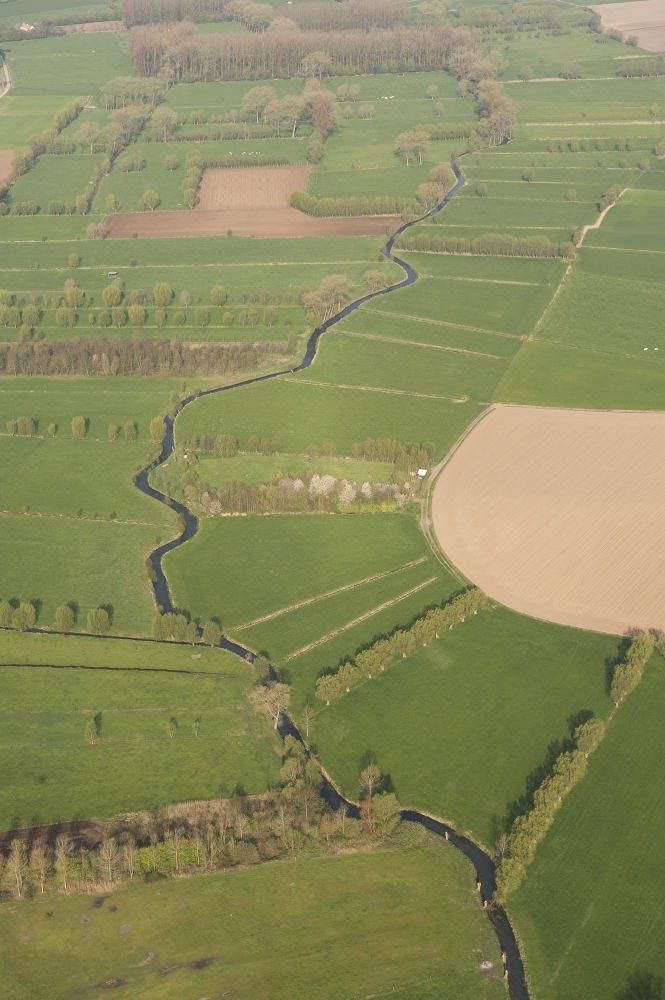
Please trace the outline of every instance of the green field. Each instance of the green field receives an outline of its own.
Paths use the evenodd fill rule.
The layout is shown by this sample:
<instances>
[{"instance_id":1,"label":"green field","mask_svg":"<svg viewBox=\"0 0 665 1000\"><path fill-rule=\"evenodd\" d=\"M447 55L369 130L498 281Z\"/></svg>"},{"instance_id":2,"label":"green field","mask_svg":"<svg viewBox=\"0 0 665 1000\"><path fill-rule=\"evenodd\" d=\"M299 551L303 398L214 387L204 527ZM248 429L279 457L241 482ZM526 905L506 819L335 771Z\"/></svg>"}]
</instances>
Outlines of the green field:
<instances>
[{"instance_id":1,"label":"green field","mask_svg":"<svg viewBox=\"0 0 665 1000\"><path fill-rule=\"evenodd\" d=\"M219 615L225 628L233 633L236 627L281 609L427 556L428 550L411 515L406 514L277 514L268 516L207 519L201 522L199 533L186 548L168 554L164 563L178 605L204 617ZM316 608L320 636L338 623L328 618L327 602L323 601ZM425 579L437 574L438 564L430 564L420 578ZM237 568L232 576L226 571L229 564Z\"/></svg>"},{"instance_id":2,"label":"green field","mask_svg":"<svg viewBox=\"0 0 665 1000\"><path fill-rule=\"evenodd\" d=\"M509 807L524 794L528 776L547 759L549 748L570 736L570 719L586 709L605 716L610 706L605 690L605 660L616 652L616 640L532 621L502 609L482 611L473 619L325 708L317 701L317 714L311 737L332 775L351 796L357 795L357 777L362 761L370 752L390 777L401 802L448 819L491 848L502 829ZM309 681L336 661L320 660L309 664Z\"/></svg>"},{"instance_id":3,"label":"green field","mask_svg":"<svg viewBox=\"0 0 665 1000\"><path fill-rule=\"evenodd\" d=\"M274 751L276 741L267 722L253 712L246 697L251 678L246 667L238 659L220 651L202 650L193 655L192 647L119 640L111 644L97 639L3 634L0 638L0 699L2 703L3 740L7 761L0 799L0 829L6 829L80 818L104 818L127 810L154 809L173 801L210 797L242 788L248 793L259 793L275 781L279 763ZM95 715L99 720L99 740L92 746L86 738L86 726ZM176 733L171 739L167 727L171 718L176 718Z\"/></svg>"},{"instance_id":4,"label":"green field","mask_svg":"<svg viewBox=\"0 0 665 1000\"><path fill-rule=\"evenodd\" d=\"M518 891L509 904L529 957L531 981L536 995L568 1000L584 995L591 1000L604 1000L609 996L657 996L656 984L665 976L662 942L662 905L659 876L664 860L663 840L660 834L663 818L662 728L658 718L664 691L663 660L652 660L637 691L623 704L609 726L605 740L590 760L588 773L567 799ZM655 993L648 990L649 976L653 977Z\"/></svg>"},{"instance_id":5,"label":"green field","mask_svg":"<svg viewBox=\"0 0 665 1000\"><path fill-rule=\"evenodd\" d=\"M106 897L103 907L94 909L88 896L35 901L0 915L6 954L4 982L7 998L41 997L45 988L54 999L93 989L107 978L126 979L145 997L178 998L193 988L201 994L218 990L275 1000L299 995L330 1000L367 991L432 999L451 989L459 1000L506 996L497 971L490 980L477 969L481 959L500 966L500 956L489 925L471 890L471 872L465 860L439 842L426 841L417 847L390 846L368 853L343 854L336 857L301 857L268 865L129 888ZM263 906L264 900L279 900L279 920L272 906ZM136 967L149 953L155 956L155 962ZM54 920L44 920L46 908L54 912ZM193 972L201 958L213 960Z\"/></svg>"},{"instance_id":6,"label":"green field","mask_svg":"<svg viewBox=\"0 0 665 1000\"><path fill-rule=\"evenodd\" d=\"M373 758L401 803L447 819L490 850L531 795L583 712L609 718L608 672L620 652L621 638L553 626L493 605L326 707L316 696L317 678L466 585L426 536L416 470L356 458L368 438L428 447L435 467L490 402L605 409L664 410L665 124L665 76L620 78L624 60L652 57L595 30L577 1L537 8L471 0L458 9L411 5L409 24L481 24L451 55L451 71L421 72L415 48L406 71L333 76L323 63L307 77L255 81L249 60L233 80L192 82L175 26L169 26L164 103L179 116L168 142L161 142L149 99L140 107L146 118L98 185L90 215L49 216L49 204L82 195L122 130L123 111L104 107L103 85L133 73L130 33L84 33L2 43L13 87L0 101L0 149L16 149L51 127L55 115L76 97L87 107L62 133L79 151L66 156L48 135L29 170L11 183L0 211L0 359L0 600L35 602L39 632L0 631L0 707L5 761L0 799L0 830L161 807L171 803L280 788L279 738L248 701L253 674L245 662L218 649L150 641L156 610L145 557L180 530L175 513L136 490L133 477L160 452L148 426L187 394L279 368L281 377L199 398L177 416L175 456L151 477L155 487L192 505L199 533L163 559L173 605L201 623L216 617L228 636L271 659L290 691L292 718L313 706L310 740L324 767L351 797L359 797L359 772ZM100 907L85 896L10 901L10 876L0 878L3 997L84 996L112 987L146 997L470 998L505 996L495 938L473 891L472 872L456 853L403 829L395 840L369 851L293 856L291 860L107 892ZM561 810L509 906L534 998L607 1000L657 996L631 975L664 977L659 873L661 660L655 657L640 687L610 721L606 739ZM192 150L208 157L265 155L312 166L308 191L322 198L413 197L435 167L457 153L467 184L448 205L411 229L396 251L417 273L410 286L367 302L324 335L311 367L295 371L310 332L340 305L404 274L383 252L386 237L97 239L113 194L122 213L137 211L147 188L157 190L162 210L182 210L186 159ZM315 472L357 481L408 482L400 512L215 515L202 492L234 482L255 488L285 475L307 478ZM258 138L275 127L269 91L263 121L241 111L248 90L267 85L278 99L326 88L337 96L335 112L304 110L295 138ZM154 355L144 337L173 342L159 375L126 378L82 373L113 369L103 337ZM101 11L100 5L24 0L0 5L1 24ZM69 603L83 632L90 608L108 607L111 637L46 635L61 604ZM194 26L202 56L218 32L244 52L257 42L244 24L209 21ZM469 141L417 139L410 166L395 153L401 132L441 127L473 133ZM335 274L348 280L348 294L305 308L304 298ZM188 364L190 353L220 340L243 361ZM74 137L85 123L100 125L106 136L88 156ZM40 360L67 352L67 377L11 374L47 370ZM72 324L59 309L72 281L85 293ZM121 311L108 316L102 292L114 277L122 287ZM236 437L240 455L215 458L217 435ZM162 315L152 289L165 281L173 293ZM500 94L515 104L510 141L496 142L510 112ZM613 187L622 194L598 224L604 196ZM35 217L10 213L22 200L39 204ZM34 419L33 435L17 435L13 420ZM132 324L122 311L133 303L145 307ZM223 305L210 303L213 285L226 289ZM167 373L194 369L207 375L185 380ZM72 418L85 418L86 435L74 437ZM326 142L309 144L318 121ZM108 425L131 428L111 441ZM280 19L294 11L273 0ZM293 74L308 67L294 55Z\"/></svg>"}]
</instances>

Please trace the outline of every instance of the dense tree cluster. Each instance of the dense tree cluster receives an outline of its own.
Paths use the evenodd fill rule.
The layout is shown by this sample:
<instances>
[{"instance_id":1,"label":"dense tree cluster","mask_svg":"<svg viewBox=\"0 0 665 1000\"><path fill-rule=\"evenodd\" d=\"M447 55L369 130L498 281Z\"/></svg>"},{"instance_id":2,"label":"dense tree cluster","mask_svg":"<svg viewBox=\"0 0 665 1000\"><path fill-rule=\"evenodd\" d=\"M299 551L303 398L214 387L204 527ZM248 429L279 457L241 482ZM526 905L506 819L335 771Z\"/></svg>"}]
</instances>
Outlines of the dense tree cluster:
<instances>
[{"instance_id":1,"label":"dense tree cluster","mask_svg":"<svg viewBox=\"0 0 665 1000\"><path fill-rule=\"evenodd\" d=\"M169 339L136 336L132 338L96 338L64 341L50 340L4 343L0 344L0 373L12 375L166 375L216 375L256 369L270 359L284 354L284 345L276 342L206 343L195 347Z\"/></svg>"},{"instance_id":2,"label":"dense tree cluster","mask_svg":"<svg viewBox=\"0 0 665 1000\"><path fill-rule=\"evenodd\" d=\"M395 243L400 249L449 254L472 254L488 256L506 256L544 258L557 257L568 259L573 255L574 248L572 243L555 244L547 236L517 236L510 234L488 232L472 239L464 237L438 235L429 233L417 233L413 235L401 235Z\"/></svg>"},{"instance_id":3,"label":"dense tree cluster","mask_svg":"<svg viewBox=\"0 0 665 1000\"><path fill-rule=\"evenodd\" d=\"M184 23L167 31L157 26L133 28L130 37L130 52L137 72L145 76L155 76L166 70L173 81L289 78L300 75L315 76L366 73L438 70L446 68L457 50L471 42L470 34L464 29L442 27L425 30L416 28L378 29L369 33L358 31L326 32L298 32L215 35L202 35Z\"/></svg>"},{"instance_id":4,"label":"dense tree cluster","mask_svg":"<svg viewBox=\"0 0 665 1000\"><path fill-rule=\"evenodd\" d=\"M351 452L352 457L370 461L392 463L399 470L415 470L419 468L427 468L433 457L434 448L432 444L426 443L404 442L389 438L380 438L376 439L368 438L363 441L352 445Z\"/></svg>"},{"instance_id":5,"label":"dense tree cluster","mask_svg":"<svg viewBox=\"0 0 665 1000\"><path fill-rule=\"evenodd\" d=\"M284 744L279 788L259 796L233 795L208 801L190 802L167 807L156 813L146 811L123 814L105 823L101 840L93 845L77 844L69 834L60 834L53 845L39 839L28 841L18 836L9 843L6 855L0 854L0 894L13 900L50 895L102 892L151 877L179 877L204 871L222 870L313 852L326 853L372 846L394 833L399 821L399 810L394 795L383 794L374 782L359 821L349 817L344 809L335 812L324 801L319 792L321 780L317 767L299 742L288 736ZM174 741L184 738L197 739L205 730L205 721L198 716L185 727L176 714L164 722L164 738ZM87 720L82 738L92 747L101 741L101 712Z\"/></svg>"},{"instance_id":6,"label":"dense tree cluster","mask_svg":"<svg viewBox=\"0 0 665 1000\"><path fill-rule=\"evenodd\" d=\"M432 639L439 638L442 633L451 629L482 609L487 599L483 592L476 588L471 588L446 603L430 609L409 627L397 630L356 654L353 660L344 662L336 671L321 675L316 684L316 696L328 705L335 699L348 692L366 678L370 679L394 663L411 655L419 645L426 646Z\"/></svg>"},{"instance_id":7,"label":"dense tree cluster","mask_svg":"<svg viewBox=\"0 0 665 1000\"><path fill-rule=\"evenodd\" d=\"M656 55L654 56L644 57L623 61L617 71L618 76L627 78L642 77L652 77L665 75L665 55Z\"/></svg>"},{"instance_id":8,"label":"dense tree cluster","mask_svg":"<svg viewBox=\"0 0 665 1000\"><path fill-rule=\"evenodd\" d=\"M360 485L354 481L325 474L321 476L317 473L300 476L278 475L265 484L249 485L243 482L230 481L213 488L202 484L195 471L191 468L182 476L182 491L190 502L195 497L203 512L211 516L224 513L317 512L389 512L402 508L410 497L411 485L365 481Z\"/></svg>"},{"instance_id":9,"label":"dense tree cluster","mask_svg":"<svg viewBox=\"0 0 665 1000\"><path fill-rule=\"evenodd\" d=\"M123 0L123 20L128 27L155 22L164 22L188 20L196 21L203 20L226 20L229 0Z\"/></svg>"},{"instance_id":10,"label":"dense tree cluster","mask_svg":"<svg viewBox=\"0 0 665 1000\"><path fill-rule=\"evenodd\" d=\"M456 12L459 22L469 27L511 32L538 28L555 29L561 25L561 13L547 3L514 3L516 4L494 5L463 6Z\"/></svg>"},{"instance_id":11,"label":"dense tree cluster","mask_svg":"<svg viewBox=\"0 0 665 1000\"><path fill-rule=\"evenodd\" d=\"M314 217L334 217L388 215L413 215L418 213L418 202L412 197L381 195L372 197L360 196L341 197L319 196L302 191L293 191L290 198L291 205L298 210Z\"/></svg>"},{"instance_id":12,"label":"dense tree cluster","mask_svg":"<svg viewBox=\"0 0 665 1000\"><path fill-rule=\"evenodd\" d=\"M404 0L346 0L342 3L331 0L313 0L305 4L293 5L288 12L284 11L285 16L304 31L336 31L358 29L364 31L371 31L378 28L391 28L408 23L409 9Z\"/></svg>"}]
</instances>

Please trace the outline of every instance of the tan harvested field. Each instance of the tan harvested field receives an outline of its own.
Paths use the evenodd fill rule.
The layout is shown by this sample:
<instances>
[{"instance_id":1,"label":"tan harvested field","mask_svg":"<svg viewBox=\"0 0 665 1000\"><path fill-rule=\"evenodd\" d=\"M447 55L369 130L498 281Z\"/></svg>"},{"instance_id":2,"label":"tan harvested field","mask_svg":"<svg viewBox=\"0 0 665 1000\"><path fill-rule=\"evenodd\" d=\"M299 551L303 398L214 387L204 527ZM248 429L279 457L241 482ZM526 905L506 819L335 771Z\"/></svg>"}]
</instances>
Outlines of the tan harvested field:
<instances>
[{"instance_id":1,"label":"tan harvested field","mask_svg":"<svg viewBox=\"0 0 665 1000\"><path fill-rule=\"evenodd\" d=\"M275 237L371 235L384 235L396 227L396 216L317 218L306 215L289 206L289 200L292 190L306 190L311 166L287 166L214 169L205 171L201 187L199 205L192 211L169 211L119 214L108 217L105 223L107 234L110 238L155 237L220 236L229 233L241 236Z\"/></svg>"},{"instance_id":2,"label":"tan harvested field","mask_svg":"<svg viewBox=\"0 0 665 1000\"><path fill-rule=\"evenodd\" d=\"M11 149L0 149L0 184L9 181L12 177L13 173L12 166L12 158L15 151Z\"/></svg>"},{"instance_id":3,"label":"tan harvested field","mask_svg":"<svg viewBox=\"0 0 665 1000\"><path fill-rule=\"evenodd\" d=\"M241 236L270 237L283 237L369 235L383 235L396 228L398 216L376 216L340 218L316 218L305 215L290 207L267 209L233 209L218 211L180 211L119 214L108 217L105 224L108 236L112 238L131 238L135 233L140 237L168 237L223 236L229 232Z\"/></svg>"},{"instance_id":4,"label":"tan harvested field","mask_svg":"<svg viewBox=\"0 0 665 1000\"><path fill-rule=\"evenodd\" d=\"M635 626L665 628L665 413L598 412L495 405L471 431L445 465L435 485L432 500L433 528L445 554L467 577L500 603L540 619L617 634Z\"/></svg>"},{"instance_id":5,"label":"tan harvested field","mask_svg":"<svg viewBox=\"0 0 665 1000\"><path fill-rule=\"evenodd\" d=\"M117 32L126 30L122 20L116 20L112 21L84 22L68 25L59 25L52 28L53 34L64 35L83 33Z\"/></svg>"},{"instance_id":6,"label":"tan harvested field","mask_svg":"<svg viewBox=\"0 0 665 1000\"><path fill-rule=\"evenodd\" d=\"M297 166L281 167L261 167L210 169L204 171L199 196L197 211L237 209L257 209L281 207L288 207L291 193L295 190L306 191L312 166Z\"/></svg>"},{"instance_id":7,"label":"tan harvested field","mask_svg":"<svg viewBox=\"0 0 665 1000\"><path fill-rule=\"evenodd\" d=\"M605 29L614 29L622 32L624 39L635 35L641 48L655 52L665 51L665 0L634 0L631 2L593 5L589 8L598 14Z\"/></svg>"}]
</instances>

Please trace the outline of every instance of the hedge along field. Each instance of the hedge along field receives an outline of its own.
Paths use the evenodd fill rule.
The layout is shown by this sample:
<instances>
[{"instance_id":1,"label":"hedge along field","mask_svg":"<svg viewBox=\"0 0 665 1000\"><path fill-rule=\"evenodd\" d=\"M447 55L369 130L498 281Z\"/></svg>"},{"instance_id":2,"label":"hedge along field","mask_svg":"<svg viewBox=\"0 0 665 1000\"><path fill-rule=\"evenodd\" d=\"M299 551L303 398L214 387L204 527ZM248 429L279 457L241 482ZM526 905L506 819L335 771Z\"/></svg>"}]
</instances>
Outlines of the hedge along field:
<instances>
[{"instance_id":1,"label":"hedge along field","mask_svg":"<svg viewBox=\"0 0 665 1000\"><path fill-rule=\"evenodd\" d=\"M366 438L390 437L396 440L434 443L436 456L443 455L481 408L476 402L452 403L438 398L314 384L297 377L282 377L269 383L244 387L239 391L198 400L187 408L178 419L176 431L179 442L185 442L196 436L230 433L238 437L242 449L250 436L265 437L267 428L281 451L302 454L312 443L320 445L333 439L336 454L350 454L352 445ZM308 370L316 383L316 368Z\"/></svg>"},{"instance_id":2,"label":"hedge along field","mask_svg":"<svg viewBox=\"0 0 665 1000\"><path fill-rule=\"evenodd\" d=\"M198 534L187 546L170 553L164 558L164 567L170 581L174 603L203 619L219 616L225 630L235 635L234 628L259 617L387 570L391 570L427 555L429 551L414 518L407 514L283 514L201 520ZM322 619L321 635L331 630L336 623L327 620L324 603L320 604ZM228 572L228 566L234 566L234 574Z\"/></svg>"},{"instance_id":3,"label":"hedge along field","mask_svg":"<svg viewBox=\"0 0 665 1000\"><path fill-rule=\"evenodd\" d=\"M13 377L2 380L0 396L0 427L6 432L7 421L29 416L37 422L37 437L0 436L0 451L4 459L3 507L1 552L3 575L1 598L39 601L38 625L52 626L56 607L73 600L79 607L77 628L84 628L88 609L102 605L111 605L112 632L142 634L151 629L153 606L143 559L158 541L175 533L175 517L161 505L137 494L130 477L157 451L148 434L149 419L167 411L170 393L183 385L180 379L137 380L117 378L46 379ZM135 443L124 441L122 430L117 441L108 441L108 425L136 424L138 437ZM77 415L89 420L86 438L74 440L70 422ZM57 425L54 439L46 431L51 423Z\"/></svg>"},{"instance_id":4,"label":"hedge along field","mask_svg":"<svg viewBox=\"0 0 665 1000\"><path fill-rule=\"evenodd\" d=\"M606 659L615 655L618 640L530 620L501 608L487 609L403 661L395 664L326 707L309 693L317 711L311 737L333 777L351 797L357 794L357 776L368 754L373 754L381 770L390 775L401 804L429 811L469 830L488 848L492 847L511 804L523 796L530 772L545 762L551 744L569 737L569 719L584 709L604 717L611 706L605 691ZM319 673L336 663L319 658Z\"/></svg>"},{"instance_id":5,"label":"hedge along field","mask_svg":"<svg viewBox=\"0 0 665 1000\"><path fill-rule=\"evenodd\" d=\"M327 857L306 856L233 870L134 886L110 894L102 909L92 909L88 895L32 900L0 916L0 926L7 949L5 980L8 1000L48 995L57 1000L88 990L108 978L129 979L145 998L179 998L192 992L203 995L231 989L245 996L286 1000L296 994L324 1000L370 991L376 995L416 996L430 1000L452 990L458 1000L502 998L506 992L497 972L491 980L478 970L479 959L488 959L500 969L500 957L490 926L472 891L472 871L460 854L429 838L416 837L412 846L395 843L364 853L348 853ZM273 906L265 906L265 900L279 900L280 919L276 920ZM147 953L158 957L155 963L142 963ZM47 906L56 919L44 919Z\"/></svg>"},{"instance_id":6,"label":"hedge along field","mask_svg":"<svg viewBox=\"0 0 665 1000\"><path fill-rule=\"evenodd\" d=\"M556 344L533 341L524 344L495 390L492 401L536 405L603 409L662 410L665 391L665 371L652 352L644 353L639 358L623 357Z\"/></svg>"},{"instance_id":7,"label":"hedge along field","mask_svg":"<svg viewBox=\"0 0 665 1000\"><path fill-rule=\"evenodd\" d=\"M662 939L662 898L660 876L665 860L665 843L661 834L665 791L661 761L664 749L659 709L665 692L663 661L658 657L650 662L637 689L626 699L610 723L604 740L589 760L588 773L570 793L538 851L521 887L511 896L509 905L528 956L530 981L539 995L565 1000L582 995L590 1000L604 1000L609 996L649 996L648 974L660 982L665 973Z\"/></svg>"},{"instance_id":8,"label":"hedge along field","mask_svg":"<svg viewBox=\"0 0 665 1000\"><path fill-rule=\"evenodd\" d=\"M3 742L8 753L0 799L0 826L1 830L81 818L102 819L123 811L156 808L171 802L195 798L209 798L242 785L248 793L260 793L275 781L280 761L274 752L277 741L267 721L253 711L246 697L252 680L245 664L223 651L205 651L205 660L192 662L192 647L169 648L157 643L107 642L112 667L98 663L94 640L38 636L23 637L5 633L0 642L0 687L3 709ZM69 664L60 668L33 665L37 659L49 662L52 643L58 641L57 657ZM176 720L176 731L171 739L168 729L171 718ZM94 737L87 731L92 721Z\"/></svg>"}]
</instances>

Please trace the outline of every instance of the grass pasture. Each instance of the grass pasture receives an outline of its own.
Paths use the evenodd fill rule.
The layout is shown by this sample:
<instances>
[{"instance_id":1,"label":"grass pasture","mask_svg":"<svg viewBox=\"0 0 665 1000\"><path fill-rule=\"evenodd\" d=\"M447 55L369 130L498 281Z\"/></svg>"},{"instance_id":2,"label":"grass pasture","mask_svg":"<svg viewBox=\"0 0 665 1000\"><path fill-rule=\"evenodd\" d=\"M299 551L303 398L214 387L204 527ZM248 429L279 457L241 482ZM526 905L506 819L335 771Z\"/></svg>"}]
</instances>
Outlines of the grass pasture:
<instances>
[{"instance_id":1,"label":"grass pasture","mask_svg":"<svg viewBox=\"0 0 665 1000\"><path fill-rule=\"evenodd\" d=\"M500 608L484 611L470 621L326 707L319 702L311 737L335 780L352 796L357 795L357 775L367 754L373 755L384 773L389 774L401 803L449 819L491 848L510 805L524 793L528 775L545 760L551 744L569 737L569 720L584 709L605 716L610 708L605 689L606 660L616 653L617 639L536 622ZM336 665L323 660L319 669Z\"/></svg>"},{"instance_id":2,"label":"grass pasture","mask_svg":"<svg viewBox=\"0 0 665 1000\"><path fill-rule=\"evenodd\" d=\"M609 996L648 996L665 975L662 944L663 906L658 875L665 860L661 831L664 795L662 767L663 739L658 713L665 687L662 659L656 658L650 663L637 690L624 703L610 723L605 739L590 760L588 772L564 803L546 839L540 847L521 887L508 902L528 956L530 981L539 995L566 1000L582 995L592 1000L604 1000Z\"/></svg>"},{"instance_id":3,"label":"grass pasture","mask_svg":"<svg viewBox=\"0 0 665 1000\"><path fill-rule=\"evenodd\" d=\"M329 857L306 856L232 871L132 887L112 894L101 908L92 910L89 896L30 902L0 916L6 953L5 979L8 1000L42 996L45 988L55 1000L97 987L93 984L112 978L126 978L144 998L180 998L193 987L202 995L220 989L272 1000L300 995L325 1000L369 990L432 1000L445 989L461 1000L504 997L505 991L497 973L489 980L477 968L482 958L499 965L500 957L489 925L471 889L472 873L463 858L440 843L427 841L410 849L396 845L365 853L350 853ZM155 963L136 966L149 953L156 955ZM274 907L264 901L279 900L280 919L276 920ZM47 906L54 911L55 920L43 919ZM27 932L31 935L28 945L20 942Z\"/></svg>"},{"instance_id":4,"label":"grass pasture","mask_svg":"<svg viewBox=\"0 0 665 1000\"><path fill-rule=\"evenodd\" d=\"M246 697L251 680L246 667L236 658L217 650L200 650L193 661L191 647L165 644L3 633L0 637L0 683L4 745L7 760L0 800L0 829L6 829L81 818L104 818L122 811L153 809L173 801L210 797L241 786L249 793L261 792L274 781L280 761L274 752L276 742L268 723L253 712ZM99 713L99 740L92 746L86 738L86 724ZM167 729L170 718L176 718L176 734L170 739ZM194 720L200 719L197 736Z\"/></svg>"},{"instance_id":5,"label":"grass pasture","mask_svg":"<svg viewBox=\"0 0 665 1000\"><path fill-rule=\"evenodd\" d=\"M40 625L51 626L56 606L73 600L79 607L78 627L83 629L88 608L108 604L112 610L112 631L139 635L151 629L153 605L143 560L158 541L176 533L175 517L162 506L137 493L131 478L155 453L155 445L149 441L148 426L151 417L167 411L170 393L183 383L174 379L42 379L25 377L3 380L0 396L0 425L5 430L7 420L30 415L37 423L37 437L0 436L0 451L3 459L1 533L3 576L2 599L38 600ZM136 442L108 441L107 432L110 422L121 427L135 421L139 435ZM79 414L89 421L85 439L73 439L70 428L71 419ZM46 432L50 423L57 425L54 439Z\"/></svg>"},{"instance_id":6,"label":"grass pasture","mask_svg":"<svg viewBox=\"0 0 665 1000\"><path fill-rule=\"evenodd\" d=\"M176 603L205 618L219 615L225 629L230 631L259 617L426 556L428 550L413 518L405 514L310 514L296 515L280 515L209 519L201 522L198 534L187 547L170 553L164 560ZM326 605L323 601L318 607L320 635L326 634L335 623L327 619ZM232 576L227 571L229 564L239 568Z\"/></svg>"}]
</instances>

